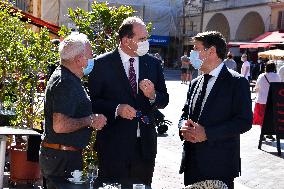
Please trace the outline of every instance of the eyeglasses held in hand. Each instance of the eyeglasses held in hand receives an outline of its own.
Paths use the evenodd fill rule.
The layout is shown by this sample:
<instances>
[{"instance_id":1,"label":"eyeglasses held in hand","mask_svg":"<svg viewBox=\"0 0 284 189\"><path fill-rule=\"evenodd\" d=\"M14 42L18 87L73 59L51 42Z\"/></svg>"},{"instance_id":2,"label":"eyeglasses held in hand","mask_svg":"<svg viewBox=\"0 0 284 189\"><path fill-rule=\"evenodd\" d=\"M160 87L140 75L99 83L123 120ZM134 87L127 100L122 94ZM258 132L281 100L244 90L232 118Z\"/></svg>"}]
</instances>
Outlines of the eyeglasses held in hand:
<instances>
[{"instance_id":1,"label":"eyeglasses held in hand","mask_svg":"<svg viewBox=\"0 0 284 189\"><path fill-rule=\"evenodd\" d=\"M150 121L148 116L143 115L141 111L137 111L136 113L136 117L141 119L141 121L145 124L150 124Z\"/></svg>"}]
</instances>

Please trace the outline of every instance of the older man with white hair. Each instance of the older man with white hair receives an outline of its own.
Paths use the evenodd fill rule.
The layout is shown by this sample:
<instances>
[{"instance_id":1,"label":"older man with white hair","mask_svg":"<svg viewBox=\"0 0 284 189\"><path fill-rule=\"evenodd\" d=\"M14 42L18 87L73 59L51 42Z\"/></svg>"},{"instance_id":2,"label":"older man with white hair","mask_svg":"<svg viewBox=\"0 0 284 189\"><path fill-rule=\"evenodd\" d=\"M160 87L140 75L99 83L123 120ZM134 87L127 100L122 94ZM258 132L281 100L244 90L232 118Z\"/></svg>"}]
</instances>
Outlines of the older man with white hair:
<instances>
[{"instance_id":1,"label":"older man with white hair","mask_svg":"<svg viewBox=\"0 0 284 189\"><path fill-rule=\"evenodd\" d=\"M61 62L60 64L53 73L48 82L46 90L44 107L45 119L45 123L44 138L42 143L40 159L40 164L43 176L47 179L47 189L55 188L50 179L55 177L66 178L71 177L70 173L76 170L82 170L82 149L86 147L90 139L92 129L101 130L106 123L106 118L101 114L92 114L92 107L90 99L81 83L81 79L84 75L88 75L92 70L94 63L91 45L85 34L72 34L60 43L59 48Z\"/></svg>"}]
</instances>

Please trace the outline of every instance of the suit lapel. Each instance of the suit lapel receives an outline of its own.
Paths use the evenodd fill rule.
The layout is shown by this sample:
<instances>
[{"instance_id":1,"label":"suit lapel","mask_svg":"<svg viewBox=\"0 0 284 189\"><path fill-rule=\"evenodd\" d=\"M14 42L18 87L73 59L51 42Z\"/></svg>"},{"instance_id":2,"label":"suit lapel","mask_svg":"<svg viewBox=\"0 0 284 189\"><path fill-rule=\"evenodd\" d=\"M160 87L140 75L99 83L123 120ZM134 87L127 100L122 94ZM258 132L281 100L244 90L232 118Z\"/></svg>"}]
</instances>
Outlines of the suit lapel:
<instances>
[{"instance_id":1,"label":"suit lapel","mask_svg":"<svg viewBox=\"0 0 284 189\"><path fill-rule=\"evenodd\" d=\"M216 96L217 95L219 90L222 90L222 88L224 85L224 81L226 81L228 79L229 73L225 65L224 65L221 70L218 77L211 90L209 95L208 96L203 108L201 115L199 120L201 120L198 122L202 122L204 117L205 119L206 117L206 115L212 102L214 102L214 100Z\"/></svg>"},{"instance_id":2,"label":"suit lapel","mask_svg":"<svg viewBox=\"0 0 284 189\"><path fill-rule=\"evenodd\" d=\"M193 106L193 100L196 94L198 88L200 84L202 78L200 75L190 87L190 91L187 98L188 98L189 112L189 116L193 114L193 109L192 104Z\"/></svg>"},{"instance_id":3,"label":"suit lapel","mask_svg":"<svg viewBox=\"0 0 284 189\"><path fill-rule=\"evenodd\" d=\"M122 84L129 95L134 98L130 84L124 68L123 65L120 55L117 48L113 52L112 61L112 65L115 71L117 80L118 81L122 82Z\"/></svg>"},{"instance_id":4,"label":"suit lapel","mask_svg":"<svg viewBox=\"0 0 284 189\"><path fill-rule=\"evenodd\" d=\"M141 80L145 79L149 79L148 76L148 66L146 60L145 62L145 57L143 56L141 57L139 57L139 71L138 80L138 84Z\"/></svg>"},{"instance_id":5,"label":"suit lapel","mask_svg":"<svg viewBox=\"0 0 284 189\"><path fill-rule=\"evenodd\" d=\"M138 97L141 96L139 97L144 97L144 96L143 92L139 89L139 84L141 80L145 79L149 79L148 76L148 68L147 63L145 59L145 56L141 56L143 57L139 57L139 68L138 83L137 82L138 88Z\"/></svg>"}]
</instances>

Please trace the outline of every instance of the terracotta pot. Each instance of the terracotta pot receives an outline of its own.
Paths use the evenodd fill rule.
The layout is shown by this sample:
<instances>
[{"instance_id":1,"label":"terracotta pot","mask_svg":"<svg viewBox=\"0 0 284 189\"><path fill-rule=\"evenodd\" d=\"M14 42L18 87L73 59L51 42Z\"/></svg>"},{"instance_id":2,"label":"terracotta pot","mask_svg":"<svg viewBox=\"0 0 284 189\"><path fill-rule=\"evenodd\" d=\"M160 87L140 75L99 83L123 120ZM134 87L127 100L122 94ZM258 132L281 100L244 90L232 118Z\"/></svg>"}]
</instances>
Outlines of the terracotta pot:
<instances>
[{"instance_id":1,"label":"terracotta pot","mask_svg":"<svg viewBox=\"0 0 284 189\"><path fill-rule=\"evenodd\" d=\"M21 146L12 146L10 150L10 177L11 181L16 182L24 181L28 182L35 181L39 179L40 179L40 170L39 163L37 162L33 162L27 161L27 152L24 145Z\"/></svg>"}]
</instances>

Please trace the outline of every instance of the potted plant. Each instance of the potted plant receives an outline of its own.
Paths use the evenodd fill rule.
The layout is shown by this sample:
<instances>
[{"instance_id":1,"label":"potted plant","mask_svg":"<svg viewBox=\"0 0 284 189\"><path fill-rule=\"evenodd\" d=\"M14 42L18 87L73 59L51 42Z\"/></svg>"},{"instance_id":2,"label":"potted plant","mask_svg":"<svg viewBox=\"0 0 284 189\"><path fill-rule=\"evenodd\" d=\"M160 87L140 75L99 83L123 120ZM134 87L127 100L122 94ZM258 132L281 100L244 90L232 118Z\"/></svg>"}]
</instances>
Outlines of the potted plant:
<instances>
[{"instance_id":1,"label":"potted plant","mask_svg":"<svg viewBox=\"0 0 284 189\"><path fill-rule=\"evenodd\" d=\"M19 12L13 12L12 5L6 1L6 2L0 4L0 72L0 81L1 85L0 100L6 106L13 106L15 109L15 117L10 121L10 125L14 127L27 128L40 128L43 121L43 106L44 94L36 90L40 79L39 74L47 75L47 66L57 60L58 54L52 50L52 45L50 41L49 33L47 29L43 28L37 33L33 32L27 23L20 21L21 13ZM39 168L38 163L28 162L26 156L26 143L22 145L11 148L11 179L16 181L19 180L32 180L33 178L37 179L39 176Z\"/></svg>"}]
</instances>

